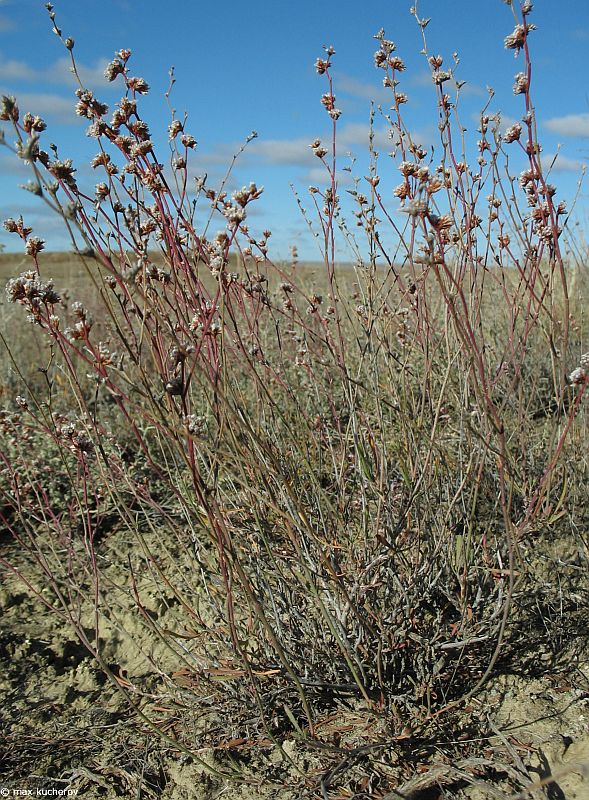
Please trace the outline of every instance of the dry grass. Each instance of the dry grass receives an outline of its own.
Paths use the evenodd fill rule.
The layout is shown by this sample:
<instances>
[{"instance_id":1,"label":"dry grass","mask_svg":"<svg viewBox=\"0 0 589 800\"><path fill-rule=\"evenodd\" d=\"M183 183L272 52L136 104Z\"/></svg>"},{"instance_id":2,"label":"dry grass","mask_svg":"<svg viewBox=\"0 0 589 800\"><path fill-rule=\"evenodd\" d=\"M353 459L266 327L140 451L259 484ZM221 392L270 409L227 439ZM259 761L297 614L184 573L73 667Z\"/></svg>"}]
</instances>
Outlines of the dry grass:
<instances>
[{"instance_id":1,"label":"dry grass","mask_svg":"<svg viewBox=\"0 0 589 800\"><path fill-rule=\"evenodd\" d=\"M349 236L338 197L335 151L338 113L333 104L332 52L317 62L333 141L313 148L325 168L326 187L311 191L325 256L321 269L271 262L266 232L254 236L246 226L247 212L260 193L253 183L231 197L201 184L197 198L226 219L226 233L211 240L196 231L186 177L191 141L180 120L171 121L172 168L161 172L137 102L145 87L129 76L125 51L110 66L126 92L110 122L102 105L80 85L78 113L91 121L104 178L92 196L79 187L70 166L44 152L36 135L43 125L22 116L10 97L2 105L46 199L94 253L68 262L49 256L20 219L6 222L30 255L31 271L9 281L6 296L29 313L31 336L15 335L12 305L4 318L4 339L11 354L3 386L0 518L20 550L1 561L81 642L126 701L132 716L218 780L274 784L279 778L266 762L266 778L253 775L256 753L272 748L289 767L288 788L320 797L415 797L446 784L465 789L478 780L495 781L499 798L530 783L534 776L506 745L480 753L495 734L477 699L497 675L566 670L585 645L576 627L563 622L577 615L588 587L573 567L587 565L584 394L587 386L586 323L578 296L586 273L565 260L559 228L565 213L543 175L529 90L523 86L524 126L502 137L497 123L481 114L481 136L471 169L453 145L454 111L445 94L442 64L429 59L441 113L441 163L434 165L403 124L396 81L401 68L383 33L376 58L392 86L392 144L403 180L395 192L405 214L398 217L379 192L378 157L373 150L366 193L354 189L356 216L366 240L352 268L335 263L335 235ZM527 6L522 4L514 41L529 69ZM576 555L564 565L545 548L553 535L574 543ZM517 192L509 176L509 153L518 146L528 161ZM390 252L377 233L386 224L397 238ZM546 558L559 580L544 578Z\"/></svg>"}]
</instances>

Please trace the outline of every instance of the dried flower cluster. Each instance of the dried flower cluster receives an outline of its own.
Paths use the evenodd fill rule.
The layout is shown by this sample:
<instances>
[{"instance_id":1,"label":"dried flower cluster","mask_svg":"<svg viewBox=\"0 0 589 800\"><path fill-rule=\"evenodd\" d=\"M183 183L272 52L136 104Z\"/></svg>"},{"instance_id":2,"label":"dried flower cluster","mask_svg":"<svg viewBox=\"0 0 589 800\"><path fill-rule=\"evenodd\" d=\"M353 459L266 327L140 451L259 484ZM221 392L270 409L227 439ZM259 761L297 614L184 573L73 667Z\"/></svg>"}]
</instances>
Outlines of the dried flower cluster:
<instances>
[{"instance_id":1,"label":"dried flower cluster","mask_svg":"<svg viewBox=\"0 0 589 800\"><path fill-rule=\"evenodd\" d=\"M19 277L8 280L6 288L6 294L9 302L22 304L32 315L31 321L39 322L43 310L51 314L53 313L53 307L60 302L60 295L55 291L53 280L41 281L37 273L32 271L23 272Z\"/></svg>"}]
</instances>

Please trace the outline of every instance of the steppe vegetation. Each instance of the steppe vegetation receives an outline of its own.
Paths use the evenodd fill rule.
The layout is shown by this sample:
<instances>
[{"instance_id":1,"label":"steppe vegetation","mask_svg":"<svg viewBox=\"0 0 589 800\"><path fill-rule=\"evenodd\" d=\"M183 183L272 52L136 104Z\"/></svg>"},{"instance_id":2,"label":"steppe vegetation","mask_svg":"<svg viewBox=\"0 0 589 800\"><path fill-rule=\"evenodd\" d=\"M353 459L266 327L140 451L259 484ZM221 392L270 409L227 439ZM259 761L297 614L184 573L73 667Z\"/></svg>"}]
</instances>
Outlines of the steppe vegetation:
<instances>
[{"instance_id":1,"label":"steppe vegetation","mask_svg":"<svg viewBox=\"0 0 589 800\"><path fill-rule=\"evenodd\" d=\"M4 709L8 784L77 788L83 796L383 798L582 798L588 782L587 722L578 708L587 698L587 375L586 265L568 229L569 211L548 179L540 153L531 93L531 2L511 3L515 28L504 43L522 62L512 90L521 97L521 121L507 127L483 109L475 142L467 142L456 113L454 68L427 50L426 21L414 10L437 95L438 144L432 154L413 138L403 119L403 60L381 30L374 60L390 93L390 159L381 159L370 141L370 171L348 190L355 209L348 219L341 202L336 157L338 121L331 47L316 60L328 133L310 145L325 170L324 186L311 187L308 214L322 245L322 264L272 261L270 231L254 233L247 214L262 190L253 183L231 194L190 177L194 139L187 120L173 116L168 128L171 160L162 166L140 107L147 83L132 74L130 51L118 51L106 74L124 93L113 113L80 83L76 109L96 141L95 170L99 181L90 193L77 178L74 165L46 142L45 122L7 96L1 102L6 146L31 165L30 189L53 208L71 232L75 256L50 255L22 218L5 220L4 227L21 240L26 256L0 255L6 293L1 320L0 509L6 681L11 693ZM551 746L526 739L526 725L551 716ZM379 192L381 170L394 168L401 178L392 198ZM48 3L53 28L75 63L73 40L64 37ZM350 264L336 262L336 238L349 242ZM211 236L212 215L224 217L224 232Z\"/></svg>"}]
</instances>

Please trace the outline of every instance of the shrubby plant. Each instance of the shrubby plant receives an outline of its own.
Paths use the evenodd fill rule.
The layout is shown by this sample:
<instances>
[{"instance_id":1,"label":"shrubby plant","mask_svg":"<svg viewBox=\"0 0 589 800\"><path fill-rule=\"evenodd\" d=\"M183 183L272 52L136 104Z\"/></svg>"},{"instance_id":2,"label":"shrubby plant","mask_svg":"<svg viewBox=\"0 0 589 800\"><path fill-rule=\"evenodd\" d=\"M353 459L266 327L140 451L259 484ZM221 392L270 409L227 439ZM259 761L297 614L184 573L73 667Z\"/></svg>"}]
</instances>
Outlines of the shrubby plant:
<instances>
[{"instance_id":1,"label":"shrubby plant","mask_svg":"<svg viewBox=\"0 0 589 800\"><path fill-rule=\"evenodd\" d=\"M64 303L61 289L44 274L43 246L22 218L5 220L5 228L21 239L31 268L7 283L7 299L22 306L51 347L44 389L31 385L21 363L23 389L14 409L3 412L2 519L52 591L42 599L69 624L122 692L126 686L109 664L109 639L124 623L124 609L132 605L155 647L145 649L145 659L187 718L196 704L206 720L208 696L224 708L234 734L279 743L293 734L327 757L355 759L389 743L432 730L454 716L503 664L537 655L526 648L527 604L535 586L526 567L530 538L558 524L566 509L569 474L574 468L575 421L587 386L587 358L571 304L560 239L567 209L545 177L531 98L530 3L512 4L516 26L504 43L524 62L512 89L522 99L522 119L503 131L498 118L482 111L476 142L464 144L452 94L456 67L427 52L426 21L413 8L436 91L440 141L434 156L414 139L404 121L403 60L383 30L377 34L376 66L390 92L390 151L401 178L391 197L382 193L379 156L370 142L370 172L350 189L357 231L348 221L339 195L337 153L338 111L332 77L333 47L316 60L329 126L328 141L314 140L310 147L325 169L325 186L309 188L324 257L324 278L312 285L302 268L271 261L268 231L253 234L247 214L263 190L253 183L231 194L190 178L190 157L197 144L185 120L172 116L168 129L171 163L161 164L139 102L149 86L132 72L130 51L120 49L104 74L124 91L113 112L80 82L75 113L87 120L98 152L91 162L99 180L91 193L83 187L71 160L44 146L45 122L4 96L0 113L16 137L15 154L32 165L32 189L62 216L95 290L94 304ZM121 588L108 570L108 540L124 528L141 556ZM351 243L356 283L335 262L337 236ZM211 238L199 215L203 207L224 219L224 229ZM193 756L196 749L188 728L171 739ZM162 613L151 612L141 587L160 595ZM130 692L129 703L155 728L143 702ZM74 59L74 41L63 37L48 3L53 28ZM337 709L351 720L339 729L331 724ZM323 775L324 797L336 781L336 772ZM7 564L35 587L24 565ZM526 160L517 180L510 164ZM206 767L233 776L232 766Z\"/></svg>"}]
</instances>

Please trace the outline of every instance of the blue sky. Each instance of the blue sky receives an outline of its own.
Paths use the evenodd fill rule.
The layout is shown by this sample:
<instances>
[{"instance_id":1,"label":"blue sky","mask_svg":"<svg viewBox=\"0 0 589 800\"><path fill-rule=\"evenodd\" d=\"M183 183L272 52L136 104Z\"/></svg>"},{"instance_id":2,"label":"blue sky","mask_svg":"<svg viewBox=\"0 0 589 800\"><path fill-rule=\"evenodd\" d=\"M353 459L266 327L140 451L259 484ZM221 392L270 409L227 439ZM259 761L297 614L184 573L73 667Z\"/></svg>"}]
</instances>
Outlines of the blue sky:
<instances>
[{"instance_id":1,"label":"blue sky","mask_svg":"<svg viewBox=\"0 0 589 800\"><path fill-rule=\"evenodd\" d=\"M336 104L344 112L339 120L340 166L346 166L348 150L358 156L354 174L365 175L370 98L387 108L388 96L382 85L382 72L374 68L375 34L382 26L407 65L400 88L409 95L405 118L424 146L435 145L437 118L434 90L423 55L419 29L409 13L409 0L359 0L212 2L180 0L172 4L153 0L55 0L54 7L64 35L75 38L75 53L85 81L112 108L118 98L117 83L107 84L101 73L120 47L132 49L132 69L152 86L143 104L143 115L150 123L155 140L165 146L169 114L164 96L170 65L175 67L176 83L171 101L180 115L189 113L187 129L198 141L190 173L207 173L210 184L220 180L234 153L252 130L259 132L238 163L229 186L234 188L253 181L266 188L250 221L252 229L272 229L271 254L284 259L295 242L302 257L315 258L319 255L297 208L291 185L300 193L304 206L311 208L307 186L325 181L308 146L314 138L329 138L329 120L319 101L326 86L313 67L324 45L333 45ZM589 151L589 89L585 88L586 56L589 45L589 3L585 0L537 0L530 18L539 28L530 37L534 70L532 92L538 116L540 140L547 160L561 148L551 181L559 187L559 198L571 200ZM86 122L74 117L74 87L66 51L51 31L44 3L37 0L0 0L0 93L16 95L22 110L40 114L50 126L43 136L58 145L62 157L73 157L81 180L92 180L90 168L83 166L96 151L96 142L85 137ZM456 76L466 82L460 103L462 122L476 141L477 113L487 100L486 86L496 89L490 110L501 111L509 122L522 117L522 98L512 94L513 77L523 66L502 44L514 23L511 8L500 0L420 0L419 16L432 18L426 30L430 53L443 55L448 65L456 51L461 59ZM68 246L60 226L36 199L18 188L28 177L6 148L0 148L0 218L22 213L52 250ZM392 161L382 156L381 173L393 186L400 181ZM377 116L377 145L384 154L387 142L384 122ZM2 229L0 240L8 249L19 246ZM583 220L587 194L583 189L578 208ZM345 188L350 173L341 173L341 189Z\"/></svg>"}]
</instances>

